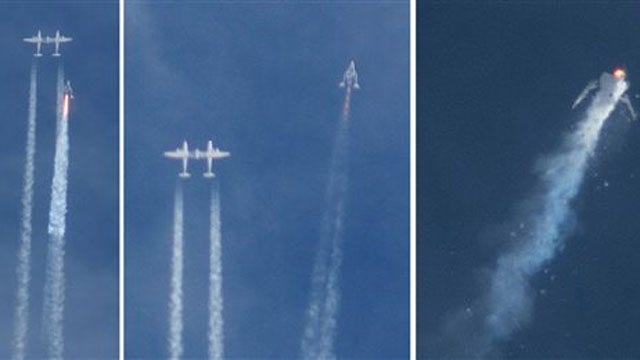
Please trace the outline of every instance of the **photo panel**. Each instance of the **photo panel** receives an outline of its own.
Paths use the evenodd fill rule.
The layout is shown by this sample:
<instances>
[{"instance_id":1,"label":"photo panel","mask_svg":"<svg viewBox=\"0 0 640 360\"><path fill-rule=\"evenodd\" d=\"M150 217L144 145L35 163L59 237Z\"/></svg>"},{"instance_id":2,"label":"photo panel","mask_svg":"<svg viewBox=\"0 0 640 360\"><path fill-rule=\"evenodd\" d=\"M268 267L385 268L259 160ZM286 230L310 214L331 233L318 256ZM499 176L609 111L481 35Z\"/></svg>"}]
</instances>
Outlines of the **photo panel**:
<instances>
[{"instance_id":1,"label":"photo panel","mask_svg":"<svg viewBox=\"0 0 640 360\"><path fill-rule=\"evenodd\" d=\"M125 2L125 305L125 358L409 358L410 348L410 174L409 1L363 2L163 2L129 1Z\"/></svg>"},{"instance_id":2,"label":"photo panel","mask_svg":"<svg viewBox=\"0 0 640 360\"><path fill-rule=\"evenodd\" d=\"M635 82L640 68L639 3L579 2L460 2L430 1L418 3L417 52L417 181L418 185L417 214L417 327L418 357L426 359L631 359L640 357L640 286L640 273L637 268L640 199L639 182L640 125L635 112L640 103Z\"/></svg>"},{"instance_id":3,"label":"photo panel","mask_svg":"<svg viewBox=\"0 0 640 360\"><path fill-rule=\"evenodd\" d=\"M0 293L0 358L114 359L118 357L119 341L119 182L119 45L118 38L119 18L117 1L87 2L50 1L10 2L0 2L0 55L2 83L0 101L3 117L0 123L0 170L2 174L0 210L3 239L0 243L0 275L3 279Z\"/></svg>"}]
</instances>

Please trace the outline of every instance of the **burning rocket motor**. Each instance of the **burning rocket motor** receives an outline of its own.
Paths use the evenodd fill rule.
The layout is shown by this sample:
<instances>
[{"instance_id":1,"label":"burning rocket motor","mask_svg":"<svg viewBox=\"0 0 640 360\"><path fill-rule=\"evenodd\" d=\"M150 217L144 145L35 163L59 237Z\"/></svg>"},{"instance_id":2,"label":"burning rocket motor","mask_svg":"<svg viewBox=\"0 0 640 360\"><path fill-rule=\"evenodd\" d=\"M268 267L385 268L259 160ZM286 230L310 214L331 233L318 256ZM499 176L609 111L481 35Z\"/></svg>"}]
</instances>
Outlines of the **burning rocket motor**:
<instances>
[{"instance_id":1,"label":"burning rocket motor","mask_svg":"<svg viewBox=\"0 0 640 360\"><path fill-rule=\"evenodd\" d=\"M609 96L613 96L613 91L618 83L618 82L626 80L626 72L621 68L615 68L612 74L605 72L601 75L599 80L595 80L588 84L586 88L582 92L576 99L572 105L572 109L576 108L594 89L600 88L609 92ZM638 120L637 115L626 93L620 97L620 102L626 106L631 116L631 120Z\"/></svg>"},{"instance_id":2,"label":"burning rocket motor","mask_svg":"<svg viewBox=\"0 0 640 360\"><path fill-rule=\"evenodd\" d=\"M70 81L67 81L64 88L63 97L63 106L62 110L63 118L66 120L68 116L70 99L74 99L73 90L71 87L71 85Z\"/></svg>"},{"instance_id":3,"label":"burning rocket motor","mask_svg":"<svg viewBox=\"0 0 640 360\"><path fill-rule=\"evenodd\" d=\"M342 87L348 86L352 88L357 90L361 88L360 87L358 83L358 76L355 68L355 64L353 60L352 59L349 65L343 76L343 78L342 82L340 82L339 86Z\"/></svg>"}]
</instances>

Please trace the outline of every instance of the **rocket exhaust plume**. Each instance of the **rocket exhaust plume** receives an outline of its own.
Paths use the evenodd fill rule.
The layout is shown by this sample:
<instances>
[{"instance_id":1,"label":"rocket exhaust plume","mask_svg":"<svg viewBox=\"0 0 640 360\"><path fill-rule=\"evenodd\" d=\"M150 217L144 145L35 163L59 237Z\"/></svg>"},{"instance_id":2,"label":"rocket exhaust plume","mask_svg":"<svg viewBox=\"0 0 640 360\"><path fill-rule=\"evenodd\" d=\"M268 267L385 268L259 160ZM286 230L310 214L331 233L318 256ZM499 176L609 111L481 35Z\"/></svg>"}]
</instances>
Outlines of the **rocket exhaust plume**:
<instances>
[{"instance_id":1,"label":"rocket exhaust plume","mask_svg":"<svg viewBox=\"0 0 640 360\"><path fill-rule=\"evenodd\" d=\"M519 216L520 230L516 234L518 241L498 258L491 272L487 292L473 306L454 314L445 325L442 344L447 348L439 349L444 354L431 354L437 357L472 358L496 356L497 346L530 320L533 305L530 279L552 260L572 230L571 223L573 213L571 202L577 195L583 181L589 158L593 155L604 123L620 101L628 87L628 83L622 78L604 73L599 80L599 88L581 121L573 132L566 135L560 148L554 153L541 159L537 167L540 177L538 190L532 193L527 204L534 205Z\"/></svg>"},{"instance_id":2,"label":"rocket exhaust plume","mask_svg":"<svg viewBox=\"0 0 640 360\"><path fill-rule=\"evenodd\" d=\"M68 121L67 114L62 111L64 86L64 68L61 60L58 67L57 82L57 121L56 144L54 163L54 173L52 183L48 230L50 236L48 249L45 288L45 305L44 318L48 341L48 353L50 359L62 359L64 342L63 335L63 322L65 293L64 272L64 240L67 205L68 163L69 142L68 135Z\"/></svg>"},{"instance_id":3,"label":"rocket exhaust plume","mask_svg":"<svg viewBox=\"0 0 640 360\"><path fill-rule=\"evenodd\" d=\"M63 103L62 110L63 118L67 118L68 117L69 107L69 94L64 94L63 99Z\"/></svg>"},{"instance_id":4,"label":"rocket exhaust plume","mask_svg":"<svg viewBox=\"0 0 640 360\"><path fill-rule=\"evenodd\" d=\"M301 347L302 357L306 359L335 359L334 342L336 334L337 320L340 299L339 278L342 259L342 243L346 196L348 181L347 168L348 137L351 91L351 84L347 84L342 115L333 151L329 173L329 180L326 197L327 207L324 213L319 245L312 275L310 302L306 312L306 322Z\"/></svg>"},{"instance_id":5,"label":"rocket exhaust plume","mask_svg":"<svg viewBox=\"0 0 640 360\"><path fill-rule=\"evenodd\" d=\"M17 360L25 359L29 317L29 296L31 261L32 225L34 173L34 162L36 147L36 121L37 99L37 82L38 60L34 58L31 65L29 96L27 128L26 155L21 203L22 209L21 215L20 242L18 254L17 277L18 282L16 298L14 333L14 347L13 358Z\"/></svg>"},{"instance_id":6,"label":"rocket exhaust plume","mask_svg":"<svg viewBox=\"0 0 640 360\"><path fill-rule=\"evenodd\" d=\"M345 99L343 108L342 117L342 121L344 122L348 121L350 112L351 93L352 89L351 86L347 86L346 89Z\"/></svg>"},{"instance_id":7,"label":"rocket exhaust plume","mask_svg":"<svg viewBox=\"0 0 640 360\"><path fill-rule=\"evenodd\" d=\"M223 341L224 337L223 330L223 318L222 314L223 308L222 283L222 263L220 205L219 191L217 181L212 184L211 196L210 219L210 263L209 286L209 331L208 335L209 359L223 359Z\"/></svg>"},{"instance_id":8,"label":"rocket exhaust plume","mask_svg":"<svg viewBox=\"0 0 640 360\"><path fill-rule=\"evenodd\" d=\"M183 295L182 291L183 275L183 200L182 185L180 181L176 186L174 201L174 212L173 235L172 251L171 270L171 285L169 307L169 359L176 360L181 357L183 351L182 336L183 322L182 318L183 306Z\"/></svg>"}]
</instances>

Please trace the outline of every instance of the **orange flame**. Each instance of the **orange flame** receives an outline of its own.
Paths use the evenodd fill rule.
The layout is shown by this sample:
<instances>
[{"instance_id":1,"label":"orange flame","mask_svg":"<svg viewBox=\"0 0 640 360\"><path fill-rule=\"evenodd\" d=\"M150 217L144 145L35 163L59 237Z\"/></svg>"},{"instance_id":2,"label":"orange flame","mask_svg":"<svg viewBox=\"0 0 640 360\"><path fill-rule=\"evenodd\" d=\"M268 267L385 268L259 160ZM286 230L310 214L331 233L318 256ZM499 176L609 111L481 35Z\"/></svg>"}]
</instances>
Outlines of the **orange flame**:
<instances>
[{"instance_id":1,"label":"orange flame","mask_svg":"<svg viewBox=\"0 0 640 360\"><path fill-rule=\"evenodd\" d=\"M65 94L64 96L63 103L63 117L67 119L69 107L69 94Z\"/></svg>"},{"instance_id":2,"label":"orange flame","mask_svg":"<svg viewBox=\"0 0 640 360\"><path fill-rule=\"evenodd\" d=\"M623 79L626 75L626 73L624 69L617 67L619 68L615 68L613 72L613 76L618 79Z\"/></svg>"}]
</instances>

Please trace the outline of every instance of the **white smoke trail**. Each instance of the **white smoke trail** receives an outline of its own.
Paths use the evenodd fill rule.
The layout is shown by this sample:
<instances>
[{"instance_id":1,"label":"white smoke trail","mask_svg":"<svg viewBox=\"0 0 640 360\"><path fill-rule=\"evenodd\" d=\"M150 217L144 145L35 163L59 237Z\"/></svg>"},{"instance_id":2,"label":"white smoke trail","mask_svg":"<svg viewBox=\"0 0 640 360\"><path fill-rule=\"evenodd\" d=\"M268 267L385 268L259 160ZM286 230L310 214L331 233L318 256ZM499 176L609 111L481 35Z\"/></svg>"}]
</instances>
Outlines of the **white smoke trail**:
<instances>
[{"instance_id":1,"label":"white smoke trail","mask_svg":"<svg viewBox=\"0 0 640 360\"><path fill-rule=\"evenodd\" d=\"M323 217L323 226L318 251L313 269L310 302L306 313L307 321L302 340L301 348L303 359L335 359L334 344L336 334L337 320L340 299L339 278L342 259L342 239L344 212L348 179L346 162L347 158L351 86L347 86L342 117L333 151L329 176L329 182L327 190L327 209Z\"/></svg>"},{"instance_id":2,"label":"white smoke trail","mask_svg":"<svg viewBox=\"0 0 640 360\"><path fill-rule=\"evenodd\" d=\"M334 227L334 233L332 241L332 248L326 287L326 297L324 301L323 315L321 315L320 348L320 352L316 358L321 359L335 359L336 357L333 351L333 344L335 340L335 336L337 324L337 314L340 300L339 285L340 268L342 263L342 249L341 245L343 228L344 206L344 201L340 200L337 206Z\"/></svg>"},{"instance_id":3,"label":"white smoke trail","mask_svg":"<svg viewBox=\"0 0 640 360\"><path fill-rule=\"evenodd\" d=\"M62 60L58 66L57 89L57 123L56 146L54 160L54 173L52 183L48 230L50 238L47 257L47 264L45 288L45 326L47 330L49 358L56 359L62 359L64 342L63 335L63 323L65 291L64 274L64 241L67 206L68 160L69 145L68 136L68 118L62 111L62 101L64 90L64 70Z\"/></svg>"},{"instance_id":4,"label":"white smoke trail","mask_svg":"<svg viewBox=\"0 0 640 360\"><path fill-rule=\"evenodd\" d=\"M36 122L37 100L37 81L38 61L34 58L31 66L29 97L27 131L26 154L21 205L22 206L20 236L20 245L18 253L18 261L17 272L18 284L16 297L15 318L14 346L13 359L20 360L25 358L29 317L29 296L31 261L32 225L34 173L34 162L36 147Z\"/></svg>"},{"instance_id":5,"label":"white smoke trail","mask_svg":"<svg viewBox=\"0 0 640 360\"><path fill-rule=\"evenodd\" d=\"M223 359L223 321L222 272L222 263L220 205L219 191L217 183L212 184L211 196L210 219L210 263L209 286L209 332L208 336L209 356L210 359Z\"/></svg>"},{"instance_id":6,"label":"white smoke trail","mask_svg":"<svg viewBox=\"0 0 640 360\"><path fill-rule=\"evenodd\" d=\"M183 304L183 295L182 291L183 277L183 203L182 184L178 182L175 192L173 234L171 272L171 289L169 307L169 358L173 360L179 359L182 355L183 350L182 337L183 322L182 318Z\"/></svg>"},{"instance_id":7,"label":"white smoke trail","mask_svg":"<svg viewBox=\"0 0 640 360\"><path fill-rule=\"evenodd\" d=\"M492 356L498 343L507 339L524 324L529 321L533 302L530 289L530 278L554 257L571 230L570 223L572 213L571 202L577 194L583 181L588 162L596 148L603 124L615 108L628 86L624 80L614 78L608 74L603 74L600 80L600 88L576 129L565 138L560 150L540 162L541 192L533 194L531 202L537 201L538 207L523 216L522 227L528 231L519 239L518 245L513 247L499 257L496 266L491 275L488 294L477 303L479 319L475 316L470 308L457 314L451 319L447 329L449 341L458 344L447 350L450 356L459 357L477 357ZM470 334L466 338L462 333Z\"/></svg>"}]
</instances>

